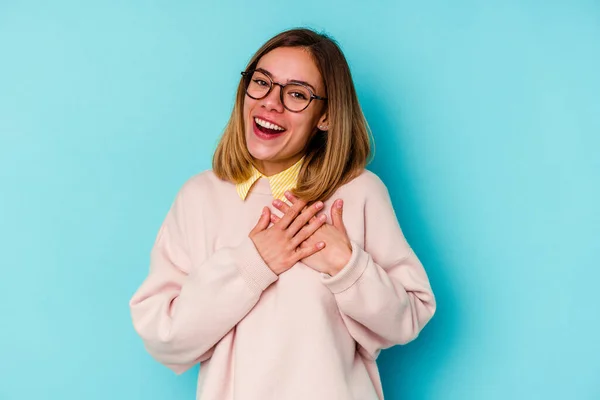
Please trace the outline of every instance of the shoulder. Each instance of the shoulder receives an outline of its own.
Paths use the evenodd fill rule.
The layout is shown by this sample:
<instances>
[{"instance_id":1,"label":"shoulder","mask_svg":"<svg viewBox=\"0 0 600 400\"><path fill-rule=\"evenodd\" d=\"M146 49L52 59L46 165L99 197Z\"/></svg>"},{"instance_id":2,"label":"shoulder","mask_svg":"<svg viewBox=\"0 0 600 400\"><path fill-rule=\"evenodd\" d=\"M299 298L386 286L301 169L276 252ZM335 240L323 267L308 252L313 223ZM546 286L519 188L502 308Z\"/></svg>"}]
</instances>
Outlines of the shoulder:
<instances>
[{"instance_id":1,"label":"shoulder","mask_svg":"<svg viewBox=\"0 0 600 400\"><path fill-rule=\"evenodd\" d=\"M224 191L235 185L230 182L218 178L212 170L205 170L190 177L184 182L179 191L177 197L186 202L197 202L201 200L204 201L213 197L219 197Z\"/></svg>"},{"instance_id":2,"label":"shoulder","mask_svg":"<svg viewBox=\"0 0 600 400\"><path fill-rule=\"evenodd\" d=\"M364 169L360 174L350 181L340 187L339 194L346 196L360 197L365 199L370 198L385 198L389 197L388 190L386 186L379 176L370 170Z\"/></svg>"}]
</instances>

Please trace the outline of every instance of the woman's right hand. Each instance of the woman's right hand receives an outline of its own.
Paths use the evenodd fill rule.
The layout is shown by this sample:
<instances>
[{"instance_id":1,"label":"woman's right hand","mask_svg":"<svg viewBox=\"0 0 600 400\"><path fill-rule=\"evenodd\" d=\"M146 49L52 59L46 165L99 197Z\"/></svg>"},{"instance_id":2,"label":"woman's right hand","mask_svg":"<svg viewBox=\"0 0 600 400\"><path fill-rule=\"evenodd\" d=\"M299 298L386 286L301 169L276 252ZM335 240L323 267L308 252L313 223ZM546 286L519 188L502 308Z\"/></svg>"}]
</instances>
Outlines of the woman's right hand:
<instances>
[{"instance_id":1,"label":"woman's right hand","mask_svg":"<svg viewBox=\"0 0 600 400\"><path fill-rule=\"evenodd\" d=\"M278 275L286 271L299 261L321 250L325 247L325 242L319 242L312 246L303 248L299 246L307 239L320 227L326 222L326 216L322 215L313 218L323 207L323 203L319 201L305 208L307 203L299 199L279 220L270 227L271 213L269 207L264 207L262 214L257 224L252 230L249 235L260 255L273 272Z\"/></svg>"}]
</instances>

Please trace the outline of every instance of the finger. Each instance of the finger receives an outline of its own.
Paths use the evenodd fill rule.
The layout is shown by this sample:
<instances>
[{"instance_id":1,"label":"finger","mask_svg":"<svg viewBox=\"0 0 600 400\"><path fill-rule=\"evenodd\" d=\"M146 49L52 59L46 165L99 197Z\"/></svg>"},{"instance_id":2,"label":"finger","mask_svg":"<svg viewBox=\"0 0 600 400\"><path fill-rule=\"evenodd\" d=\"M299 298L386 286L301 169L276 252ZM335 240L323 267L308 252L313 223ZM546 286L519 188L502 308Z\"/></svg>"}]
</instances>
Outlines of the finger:
<instances>
[{"instance_id":1,"label":"finger","mask_svg":"<svg viewBox=\"0 0 600 400\"><path fill-rule=\"evenodd\" d=\"M284 214L289 211L290 205L278 199L277 199L272 202L273 206L279 210ZM300 211L303 212L308 207L306 206ZM296 197L292 204L294 204L297 199ZM309 221L311 221L316 217L314 217Z\"/></svg>"},{"instance_id":2,"label":"finger","mask_svg":"<svg viewBox=\"0 0 600 400\"><path fill-rule=\"evenodd\" d=\"M331 219L334 226L336 228L341 232L346 233L346 230L343 221L343 199L339 199L334 202L334 204L331 208Z\"/></svg>"},{"instance_id":3,"label":"finger","mask_svg":"<svg viewBox=\"0 0 600 400\"><path fill-rule=\"evenodd\" d=\"M324 206L322 202L319 201L302 211L300 215L294 220L287 230L287 232L290 238L296 235L319 211L323 209Z\"/></svg>"},{"instance_id":4,"label":"finger","mask_svg":"<svg viewBox=\"0 0 600 400\"><path fill-rule=\"evenodd\" d=\"M284 214L289 211L290 205L278 199L277 199L272 202L273 206L279 210Z\"/></svg>"},{"instance_id":5,"label":"finger","mask_svg":"<svg viewBox=\"0 0 600 400\"><path fill-rule=\"evenodd\" d=\"M281 218L272 213L271 214L271 222L274 224L276 224ZM315 221L318 217L316 215L314 218L313 216L309 222L311 222ZM326 222L326 217L325 220Z\"/></svg>"},{"instance_id":6,"label":"finger","mask_svg":"<svg viewBox=\"0 0 600 400\"><path fill-rule=\"evenodd\" d=\"M306 240L316 232L327 220L326 215L323 214L315 218L315 220L306 225L292 238L291 243L294 248L299 246Z\"/></svg>"},{"instance_id":7,"label":"finger","mask_svg":"<svg viewBox=\"0 0 600 400\"><path fill-rule=\"evenodd\" d=\"M299 199L289 191L285 191L284 196L293 204Z\"/></svg>"},{"instance_id":8,"label":"finger","mask_svg":"<svg viewBox=\"0 0 600 400\"><path fill-rule=\"evenodd\" d=\"M283 229L287 229L290 225L296 218L300 214L306 203L305 201L299 199L297 202L290 207L281 219L278 224L279 228Z\"/></svg>"},{"instance_id":9,"label":"finger","mask_svg":"<svg viewBox=\"0 0 600 400\"><path fill-rule=\"evenodd\" d=\"M299 198L294 195L289 191L286 191L284 194L287 199L289 200L292 205L296 203L299 199ZM286 205L288 204L283 203ZM312 219L311 220L312 222Z\"/></svg>"},{"instance_id":10,"label":"finger","mask_svg":"<svg viewBox=\"0 0 600 400\"><path fill-rule=\"evenodd\" d=\"M312 255L321 250L325 247L325 242L321 241L312 246L305 247L303 248L299 248L296 252L296 262L301 260Z\"/></svg>"},{"instance_id":11,"label":"finger","mask_svg":"<svg viewBox=\"0 0 600 400\"><path fill-rule=\"evenodd\" d=\"M269 208L264 206L260 217L257 223L253 229L251 230L250 235L252 235L264 230L268 227L271 216L271 213Z\"/></svg>"},{"instance_id":12,"label":"finger","mask_svg":"<svg viewBox=\"0 0 600 400\"><path fill-rule=\"evenodd\" d=\"M309 241L307 240L303 242L297 247L302 248L304 248L313 246L313 243L309 243Z\"/></svg>"}]
</instances>

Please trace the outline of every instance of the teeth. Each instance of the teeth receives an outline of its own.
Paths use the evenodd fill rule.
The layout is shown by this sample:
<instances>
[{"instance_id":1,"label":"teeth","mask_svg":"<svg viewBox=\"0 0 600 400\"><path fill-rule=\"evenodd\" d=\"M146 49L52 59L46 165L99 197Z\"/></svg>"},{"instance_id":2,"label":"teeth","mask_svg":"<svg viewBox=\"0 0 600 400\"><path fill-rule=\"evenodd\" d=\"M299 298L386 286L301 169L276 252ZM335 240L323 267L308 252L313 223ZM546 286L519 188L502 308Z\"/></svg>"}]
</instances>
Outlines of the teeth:
<instances>
[{"instance_id":1,"label":"teeth","mask_svg":"<svg viewBox=\"0 0 600 400\"><path fill-rule=\"evenodd\" d=\"M259 118L255 118L255 122L259 125L266 128L274 130L278 130L282 131L285 130L285 129L277 125L270 123Z\"/></svg>"}]
</instances>

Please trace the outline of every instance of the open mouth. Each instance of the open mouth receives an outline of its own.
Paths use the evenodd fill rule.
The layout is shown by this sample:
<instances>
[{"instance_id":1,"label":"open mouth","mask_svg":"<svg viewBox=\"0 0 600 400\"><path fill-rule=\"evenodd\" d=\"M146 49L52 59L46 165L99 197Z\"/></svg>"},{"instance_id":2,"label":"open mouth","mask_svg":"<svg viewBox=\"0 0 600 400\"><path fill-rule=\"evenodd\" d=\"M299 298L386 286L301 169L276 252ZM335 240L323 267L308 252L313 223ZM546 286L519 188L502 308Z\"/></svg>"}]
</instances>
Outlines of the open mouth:
<instances>
[{"instance_id":1,"label":"open mouth","mask_svg":"<svg viewBox=\"0 0 600 400\"><path fill-rule=\"evenodd\" d=\"M261 119L255 116L254 121L255 128L261 133L267 135L277 135L281 134L287 130L280 126Z\"/></svg>"}]
</instances>

